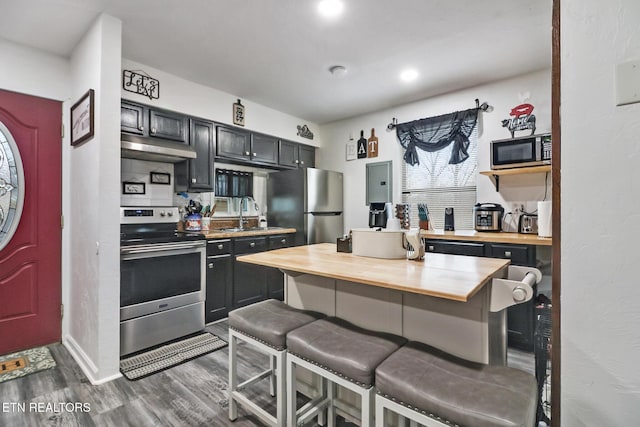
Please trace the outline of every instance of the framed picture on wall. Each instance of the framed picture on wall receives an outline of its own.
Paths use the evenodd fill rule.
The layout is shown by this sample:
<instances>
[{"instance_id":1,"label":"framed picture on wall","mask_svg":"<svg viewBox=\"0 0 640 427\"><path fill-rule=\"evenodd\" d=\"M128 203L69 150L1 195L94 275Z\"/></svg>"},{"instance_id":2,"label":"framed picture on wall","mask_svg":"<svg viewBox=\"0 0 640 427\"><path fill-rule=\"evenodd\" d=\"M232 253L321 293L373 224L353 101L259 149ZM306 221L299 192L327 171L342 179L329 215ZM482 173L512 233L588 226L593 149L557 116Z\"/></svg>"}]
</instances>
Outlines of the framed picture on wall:
<instances>
[{"instance_id":1,"label":"framed picture on wall","mask_svg":"<svg viewBox=\"0 0 640 427\"><path fill-rule=\"evenodd\" d=\"M155 184L159 184L170 185L171 176L169 173L155 172L150 172L150 183Z\"/></svg>"},{"instance_id":2,"label":"framed picture on wall","mask_svg":"<svg viewBox=\"0 0 640 427\"><path fill-rule=\"evenodd\" d=\"M123 182L122 185L122 194L138 194L142 195L146 193L145 183L137 182Z\"/></svg>"},{"instance_id":3,"label":"framed picture on wall","mask_svg":"<svg viewBox=\"0 0 640 427\"><path fill-rule=\"evenodd\" d=\"M84 95L71 108L70 118L71 120L71 145L74 146L78 145L94 137L94 90L89 88L89 91Z\"/></svg>"}]
</instances>

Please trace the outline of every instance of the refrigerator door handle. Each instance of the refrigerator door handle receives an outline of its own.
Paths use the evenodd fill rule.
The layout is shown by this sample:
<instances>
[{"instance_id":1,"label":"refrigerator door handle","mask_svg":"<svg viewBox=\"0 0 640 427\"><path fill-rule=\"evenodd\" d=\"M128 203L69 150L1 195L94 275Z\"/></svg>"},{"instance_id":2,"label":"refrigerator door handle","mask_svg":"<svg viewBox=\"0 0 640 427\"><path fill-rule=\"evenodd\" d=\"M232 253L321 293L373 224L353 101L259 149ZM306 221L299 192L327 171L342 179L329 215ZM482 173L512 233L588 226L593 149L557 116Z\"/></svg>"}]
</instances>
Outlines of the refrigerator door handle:
<instances>
[{"instance_id":1,"label":"refrigerator door handle","mask_svg":"<svg viewBox=\"0 0 640 427\"><path fill-rule=\"evenodd\" d=\"M340 215L343 213L341 212L308 212L308 214L316 216L335 216Z\"/></svg>"}]
</instances>

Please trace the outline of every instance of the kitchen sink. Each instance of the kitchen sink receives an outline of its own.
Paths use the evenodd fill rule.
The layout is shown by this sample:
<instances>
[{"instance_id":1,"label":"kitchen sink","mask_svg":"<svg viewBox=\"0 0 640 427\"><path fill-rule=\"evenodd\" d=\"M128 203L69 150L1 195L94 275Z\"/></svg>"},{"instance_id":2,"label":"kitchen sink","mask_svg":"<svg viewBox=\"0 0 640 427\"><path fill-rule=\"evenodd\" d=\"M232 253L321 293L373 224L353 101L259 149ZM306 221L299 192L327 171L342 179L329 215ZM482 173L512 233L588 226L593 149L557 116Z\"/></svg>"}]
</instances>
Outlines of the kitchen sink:
<instances>
[{"instance_id":1,"label":"kitchen sink","mask_svg":"<svg viewBox=\"0 0 640 427\"><path fill-rule=\"evenodd\" d=\"M253 231L263 231L274 230L283 229L283 227L246 227L242 229L238 227L234 227L236 228L228 228L222 229L219 231L226 232L232 232Z\"/></svg>"}]
</instances>

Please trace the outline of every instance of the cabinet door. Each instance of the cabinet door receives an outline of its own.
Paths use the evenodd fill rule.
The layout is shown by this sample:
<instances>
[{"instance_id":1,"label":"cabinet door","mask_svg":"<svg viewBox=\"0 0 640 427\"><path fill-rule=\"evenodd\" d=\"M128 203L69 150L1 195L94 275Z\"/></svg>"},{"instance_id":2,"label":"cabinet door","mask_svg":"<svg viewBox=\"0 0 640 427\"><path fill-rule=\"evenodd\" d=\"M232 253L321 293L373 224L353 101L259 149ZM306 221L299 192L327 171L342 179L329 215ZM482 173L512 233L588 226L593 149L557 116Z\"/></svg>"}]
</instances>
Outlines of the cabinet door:
<instances>
[{"instance_id":1,"label":"cabinet door","mask_svg":"<svg viewBox=\"0 0 640 427\"><path fill-rule=\"evenodd\" d=\"M507 322L508 344L511 347L530 352L534 351L535 305L536 292L534 288L534 295L532 299L524 303L509 307L507 310ZM536 250L535 246L526 245L504 244L491 243L490 246L490 256L498 258L507 258L511 260L512 265L535 266Z\"/></svg>"},{"instance_id":2,"label":"cabinet door","mask_svg":"<svg viewBox=\"0 0 640 427\"><path fill-rule=\"evenodd\" d=\"M284 274L279 270L275 268L269 268L266 274L267 286L267 297L280 300L284 300ZM282 235L276 235L268 236L268 250L283 248L293 246L294 238L295 234L284 234Z\"/></svg>"},{"instance_id":3,"label":"cabinet door","mask_svg":"<svg viewBox=\"0 0 640 427\"><path fill-rule=\"evenodd\" d=\"M284 167L291 168L297 168L299 163L299 157L298 144L290 141L285 141L281 140L279 144L279 165Z\"/></svg>"},{"instance_id":4,"label":"cabinet door","mask_svg":"<svg viewBox=\"0 0 640 427\"><path fill-rule=\"evenodd\" d=\"M278 152L279 142L278 138L260 134L252 133L251 136L251 157L252 161L257 162L271 164L278 164Z\"/></svg>"},{"instance_id":5,"label":"cabinet door","mask_svg":"<svg viewBox=\"0 0 640 427\"><path fill-rule=\"evenodd\" d=\"M195 150L198 158L189 160L189 189L193 191L212 191L213 189L214 127L212 122L200 120L192 119L190 127L190 144Z\"/></svg>"},{"instance_id":6,"label":"cabinet door","mask_svg":"<svg viewBox=\"0 0 640 427\"><path fill-rule=\"evenodd\" d=\"M122 101L121 106L121 131L134 134L143 135L145 130L144 125L144 106L130 103Z\"/></svg>"},{"instance_id":7,"label":"cabinet door","mask_svg":"<svg viewBox=\"0 0 640 427\"><path fill-rule=\"evenodd\" d=\"M232 306L232 290L233 258L229 255L213 256L207 257L206 299L205 304L205 317L207 323L227 317L227 315Z\"/></svg>"},{"instance_id":8,"label":"cabinet door","mask_svg":"<svg viewBox=\"0 0 640 427\"><path fill-rule=\"evenodd\" d=\"M267 283L266 276L268 268L262 266L240 262L236 260L234 263L233 280L233 307L235 308L261 301L267 298Z\"/></svg>"},{"instance_id":9,"label":"cabinet door","mask_svg":"<svg viewBox=\"0 0 640 427\"><path fill-rule=\"evenodd\" d=\"M241 160L250 160L250 136L248 132L221 126L217 126L217 133L216 156Z\"/></svg>"},{"instance_id":10,"label":"cabinet door","mask_svg":"<svg viewBox=\"0 0 640 427\"><path fill-rule=\"evenodd\" d=\"M187 120L187 116L167 111L149 109L149 136L167 139L185 143L188 141L186 136L188 123Z\"/></svg>"},{"instance_id":11,"label":"cabinet door","mask_svg":"<svg viewBox=\"0 0 640 427\"><path fill-rule=\"evenodd\" d=\"M315 147L299 144L299 167L315 167Z\"/></svg>"}]
</instances>

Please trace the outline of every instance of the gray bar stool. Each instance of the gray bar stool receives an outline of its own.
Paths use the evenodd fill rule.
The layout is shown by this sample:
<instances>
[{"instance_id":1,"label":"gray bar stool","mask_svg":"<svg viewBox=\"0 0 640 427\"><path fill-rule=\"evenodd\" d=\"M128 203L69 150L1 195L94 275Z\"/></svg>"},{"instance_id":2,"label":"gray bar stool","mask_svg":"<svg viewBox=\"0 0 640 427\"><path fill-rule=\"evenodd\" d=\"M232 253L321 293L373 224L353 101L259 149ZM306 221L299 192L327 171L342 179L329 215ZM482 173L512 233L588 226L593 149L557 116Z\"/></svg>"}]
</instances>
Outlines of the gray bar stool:
<instances>
[{"instance_id":1,"label":"gray bar stool","mask_svg":"<svg viewBox=\"0 0 640 427\"><path fill-rule=\"evenodd\" d=\"M503 366L491 366L463 360L422 343L410 342L394 353L376 368L376 427L384 427L385 409L404 417L427 427L449 427L458 425L480 427L534 427L537 404L537 388L534 376L520 370Z\"/></svg>"},{"instance_id":2,"label":"gray bar stool","mask_svg":"<svg viewBox=\"0 0 640 427\"><path fill-rule=\"evenodd\" d=\"M323 317L323 314L296 309L289 306L278 300L267 300L229 312L229 419L233 421L237 418L237 404L241 404L245 408L257 416L268 425L285 427L286 423L285 415L286 411L285 387L286 333ZM268 355L270 360L270 368L259 374L239 384L237 372L237 341L241 341ZM243 389L267 377L270 378L271 394L276 396L276 413L275 417L259 406L242 393Z\"/></svg>"},{"instance_id":3,"label":"gray bar stool","mask_svg":"<svg viewBox=\"0 0 640 427\"><path fill-rule=\"evenodd\" d=\"M361 402L360 418L361 426L372 427L374 411L374 370L380 363L407 341L405 338L390 334L371 331L358 327L338 318L327 318L307 324L287 334L287 426L302 425L315 416L320 416L327 408L327 422L329 427L334 426L336 411L336 385L339 385L359 395ZM296 408L296 367L301 367L319 375L322 379L322 392L320 397L315 398L298 410Z\"/></svg>"}]
</instances>

